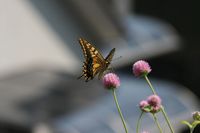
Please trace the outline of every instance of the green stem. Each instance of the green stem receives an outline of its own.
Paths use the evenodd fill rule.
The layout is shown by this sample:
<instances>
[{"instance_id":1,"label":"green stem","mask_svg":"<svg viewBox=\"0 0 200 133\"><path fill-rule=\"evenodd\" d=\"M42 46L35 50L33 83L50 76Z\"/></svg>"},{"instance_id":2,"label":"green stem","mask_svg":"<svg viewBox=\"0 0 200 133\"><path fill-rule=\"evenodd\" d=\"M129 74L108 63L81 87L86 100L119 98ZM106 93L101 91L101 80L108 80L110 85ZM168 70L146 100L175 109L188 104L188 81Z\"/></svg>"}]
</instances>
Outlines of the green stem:
<instances>
[{"instance_id":1,"label":"green stem","mask_svg":"<svg viewBox=\"0 0 200 133\"><path fill-rule=\"evenodd\" d=\"M112 92L114 93L112 93L114 97L115 103L117 107L118 111L119 114L121 119L126 133L128 133L128 130L126 126L126 123L122 114L118 101L116 96L115 89L112 89Z\"/></svg>"},{"instance_id":2,"label":"green stem","mask_svg":"<svg viewBox=\"0 0 200 133\"><path fill-rule=\"evenodd\" d=\"M142 119L141 119L144 113L143 111L142 111L137 122L136 133L139 133L139 130L141 122Z\"/></svg>"},{"instance_id":3,"label":"green stem","mask_svg":"<svg viewBox=\"0 0 200 133\"><path fill-rule=\"evenodd\" d=\"M163 114L165 119L167 123L169 128L170 128L171 133L174 133L174 131L171 124L169 119L162 105L161 108L162 114ZM153 94L156 95L157 95L154 88L153 87L150 81L147 76L148 75L143 76L145 77L145 79L147 82L152 91Z\"/></svg>"},{"instance_id":4,"label":"green stem","mask_svg":"<svg viewBox=\"0 0 200 133\"><path fill-rule=\"evenodd\" d=\"M171 124L169 119L165 111L163 106L161 106L161 110L165 118L165 120L166 120L169 127L172 133L174 133L174 131Z\"/></svg>"},{"instance_id":5,"label":"green stem","mask_svg":"<svg viewBox=\"0 0 200 133\"><path fill-rule=\"evenodd\" d=\"M152 114L155 122L158 128L160 133L162 133L162 130L160 125L155 114Z\"/></svg>"},{"instance_id":6,"label":"green stem","mask_svg":"<svg viewBox=\"0 0 200 133\"><path fill-rule=\"evenodd\" d=\"M193 133L194 129L195 128L190 128L190 133Z\"/></svg>"},{"instance_id":7,"label":"green stem","mask_svg":"<svg viewBox=\"0 0 200 133\"><path fill-rule=\"evenodd\" d=\"M150 87L153 94L156 95L156 94L155 90L147 76L148 75L143 76L145 77L145 79L147 82L149 86Z\"/></svg>"}]
</instances>

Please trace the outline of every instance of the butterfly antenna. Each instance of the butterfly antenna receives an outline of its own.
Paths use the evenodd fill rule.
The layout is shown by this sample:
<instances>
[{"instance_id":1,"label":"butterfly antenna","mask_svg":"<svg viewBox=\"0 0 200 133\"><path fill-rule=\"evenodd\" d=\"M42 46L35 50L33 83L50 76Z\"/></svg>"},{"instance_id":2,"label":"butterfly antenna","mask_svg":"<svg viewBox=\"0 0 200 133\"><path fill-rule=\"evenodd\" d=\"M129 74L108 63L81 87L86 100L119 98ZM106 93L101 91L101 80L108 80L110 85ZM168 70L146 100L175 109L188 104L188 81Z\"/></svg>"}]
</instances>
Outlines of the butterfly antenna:
<instances>
[{"instance_id":1,"label":"butterfly antenna","mask_svg":"<svg viewBox=\"0 0 200 133\"><path fill-rule=\"evenodd\" d=\"M109 65L112 67L108 68L109 71L114 73L115 71L112 65L112 64ZM115 61L120 59L121 58L123 57L121 56L118 57L113 59L112 61Z\"/></svg>"},{"instance_id":2,"label":"butterfly antenna","mask_svg":"<svg viewBox=\"0 0 200 133\"><path fill-rule=\"evenodd\" d=\"M123 57L121 56L118 57L113 59L112 61L115 61L120 59L121 58Z\"/></svg>"},{"instance_id":3,"label":"butterfly antenna","mask_svg":"<svg viewBox=\"0 0 200 133\"><path fill-rule=\"evenodd\" d=\"M109 65L112 66L108 69L112 72L114 72L114 70L112 64ZM121 56L118 57L113 59L112 61L115 61L120 59L121 58L123 57Z\"/></svg>"}]
</instances>

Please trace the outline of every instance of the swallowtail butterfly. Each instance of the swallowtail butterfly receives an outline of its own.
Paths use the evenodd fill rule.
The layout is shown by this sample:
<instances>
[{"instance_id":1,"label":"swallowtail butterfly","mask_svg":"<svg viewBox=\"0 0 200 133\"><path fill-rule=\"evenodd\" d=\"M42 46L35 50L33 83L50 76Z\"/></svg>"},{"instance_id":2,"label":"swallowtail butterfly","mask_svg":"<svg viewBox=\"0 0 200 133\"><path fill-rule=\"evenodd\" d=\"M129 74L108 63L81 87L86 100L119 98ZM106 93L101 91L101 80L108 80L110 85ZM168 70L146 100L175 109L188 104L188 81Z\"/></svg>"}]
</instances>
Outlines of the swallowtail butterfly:
<instances>
[{"instance_id":1,"label":"swallowtail butterfly","mask_svg":"<svg viewBox=\"0 0 200 133\"><path fill-rule=\"evenodd\" d=\"M106 70L107 70L111 62L114 55L115 49L114 47L107 56L105 59L98 50L91 44L84 39L82 38L80 38L79 41L80 44L82 49L85 60L83 63L83 72L81 76L77 78L79 79L84 76L86 82L93 79L97 74L98 76L98 78L101 79L101 78Z\"/></svg>"}]
</instances>

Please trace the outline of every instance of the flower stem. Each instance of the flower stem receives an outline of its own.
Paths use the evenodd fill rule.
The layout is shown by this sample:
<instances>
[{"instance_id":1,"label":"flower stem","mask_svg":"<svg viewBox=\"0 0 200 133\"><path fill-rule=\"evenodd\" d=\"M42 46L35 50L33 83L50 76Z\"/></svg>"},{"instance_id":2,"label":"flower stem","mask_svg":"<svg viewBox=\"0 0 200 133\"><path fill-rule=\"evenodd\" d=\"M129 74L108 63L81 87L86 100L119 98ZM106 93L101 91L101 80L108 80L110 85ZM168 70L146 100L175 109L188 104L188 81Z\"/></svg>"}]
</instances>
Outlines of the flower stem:
<instances>
[{"instance_id":1,"label":"flower stem","mask_svg":"<svg viewBox=\"0 0 200 133\"><path fill-rule=\"evenodd\" d=\"M171 133L174 133L174 131L171 124L166 112L165 111L162 105L161 108L162 114L163 114L165 119L167 123L169 128L170 128ZM145 77L145 79L147 82L152 91L153 94L156 95L157 95L154 88L153 87L150 81L147 76L148 75L143 76Z\"/></svg>"},{"instance_id":2,"label":"flower stem","mask_svg":"<svg viewBox=\"0 0 200 133\"><path fill-rule=\"evenodd\" d=\"M190 128L190 133L193 133L194 129L195 128Z\"/></svg>"},{"instance_id":3,"label":"flower stem","mask_svg":"<svg viewBox=\"0 0 200 133\"><path fill-rule=\"evenodd\" d=\"M152 114L155 122L158 128L160 133L162 133L162 130L160 125L155 114Z\"/></svg>"},{"instance_id":4,"label":"flower stem","mask_svg":"<svg viewBox=\"0 0 200 133\"><path fill-rule=\"evenodd\" d=\"M161 106L161 110L165 118L170 129L172 133L174 133L174 131L171 124L169 119L165 111L163 106Z\"/></svg>"},{"instance_id":5,"label":"flower stem","mask_svg":"<svg viewBox=\"0 0 200 133\"><path fill-rule=\"evenodd\" d=\"M128 130L126 126L126 123L122 114L118 101L116 96L115 89L111 89L113 93L111 94L113 94L116 105L121 119L126 133L128 133Z\"/></svg>"},{"instance_id":6,"label":"flower stem","mask_svg":"<svg viewBox=\"0 0 200 133\"><path fill-rule=\"evenodd\" d=\"M137 122L136 133L139 133L139 130L141 122L142 119L141 119L144 113L143 111L142 111Z\"/></svg>"},{"instance_id":7,"label":"flower stem","mask_svg":"<svg viewBox=\"0 0 200 133\"><path fill-rule=\"evenodd\" d=\"M148 75L143 76L145 77L145 79L147 82L149 86L150 87L153 94L156 95L156 94L155 90L147 76Z\"/></svg>"}]
</instances>

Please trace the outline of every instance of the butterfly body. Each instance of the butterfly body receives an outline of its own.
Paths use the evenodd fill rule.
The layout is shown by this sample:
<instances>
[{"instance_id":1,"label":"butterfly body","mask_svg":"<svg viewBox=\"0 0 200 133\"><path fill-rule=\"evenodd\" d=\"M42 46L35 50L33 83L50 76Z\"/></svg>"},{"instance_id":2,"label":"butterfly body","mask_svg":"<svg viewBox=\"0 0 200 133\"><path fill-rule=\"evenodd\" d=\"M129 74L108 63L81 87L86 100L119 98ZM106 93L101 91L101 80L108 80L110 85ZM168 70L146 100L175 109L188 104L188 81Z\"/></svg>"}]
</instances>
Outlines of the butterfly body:
<instances>
[{"instance_id":1,"label":"butterfly body","mask_svg":"<svg viewBox=\"0 0 200 133\"><path fill-rule=\"evenodd\" d=\"M97 74L98 76L99 80L100 79L105 71L107 70L111 62L114 55L115 49L116 48L113 48L105 59L104 58L98 50L91 44L85 40L81 38L80 37L79 42L83 51L84 56L85 60L83 64L83 73L79 78L83 77L84 75L86 82L93 79Z\"/></svg>"}]
</instances>

